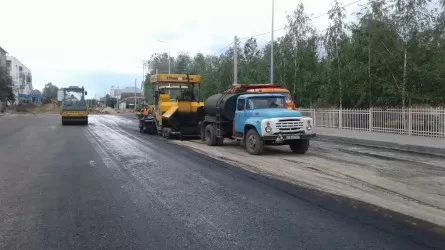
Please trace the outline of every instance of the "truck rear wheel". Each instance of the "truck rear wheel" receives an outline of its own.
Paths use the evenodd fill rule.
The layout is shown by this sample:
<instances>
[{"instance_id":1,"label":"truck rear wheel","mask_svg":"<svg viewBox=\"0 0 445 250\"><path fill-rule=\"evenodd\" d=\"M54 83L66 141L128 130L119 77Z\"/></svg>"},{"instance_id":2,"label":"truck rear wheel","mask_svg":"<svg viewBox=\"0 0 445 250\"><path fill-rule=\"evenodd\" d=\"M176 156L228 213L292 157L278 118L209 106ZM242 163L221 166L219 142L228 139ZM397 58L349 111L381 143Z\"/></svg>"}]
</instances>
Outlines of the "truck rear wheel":
<instances>
[{"instance_id":1,"label":"truck rear wheel","mask_svg":"<svg viewBox=\"0 0 445 250\"><path fill-rule=\"evenodd\" d=\"M156 124L150 123L145 123L146 129L145 131L147 131L145 132L151 135L156 135L157 133L157 129L155 125Z\"/></svg>"},{"instance_id":2,"label":"truck rear wheel","mask_svg":"<svg viewBox=\"0 0 445 250\"><path fill-rule=\"evenodd\" d=\"M139 120L139 130L140 132L144 132L144 128L143 121L141 120Z\"/></svg>"},{"instance_id":3,"label":"truck rear wheel","mask_svg":"<svg viewBox=\"0 0 445 250\"><path fill-rule=\"evenodd\" d=\"M301 139L299 140L295 140L290 142L289 146L292 151L293 152L297 154L305 154L307 151L309 147L309 139Z\"/></svg>"},{"instance_id":4,"label":"truck rear wheel","mask_svg":"<svg viewBox=\"0 0 445 250\"><path fill-rule=\"evenodd\" d=\"M257 132L256 129L249 129L246 134L245 139L245 143L246 149L249 154L255 155L259 155L263 153L264 151L264 142Z\"/></svg>"},{"instance_id":5,"label":"truck rear wheel","mask_svg":"<svg viewBox=\"0 0 445 250\"><path fill-rule=\"evenodd\" d=\"M171 130L170 128L163 128L162 133L162 137L164 137L166 139L172 139Z\"/></svg>"},{"instance_id":6,"label":"truck rear wheel","mask_svg":"<svg viewBox=\"0 0 445 250\"><path fill-rule=\"evenodd\" d=\"M217 144L217 139L215 133L213 124L210 124L210 123L206 125L205 130L205 140L207 145L212 146L216 146Z\"/></svg>"},{"instance_id":7,"label":"truck rear wheel","mask_svg":"<svg viewBox=\"0 0 445 250\"><path fill-rule=\"evenodd\" d=\"M223 146L224 142L224 137L219 137L221 138L217 138L216 145L219 146Z\"/></svg>"}]
</instances>

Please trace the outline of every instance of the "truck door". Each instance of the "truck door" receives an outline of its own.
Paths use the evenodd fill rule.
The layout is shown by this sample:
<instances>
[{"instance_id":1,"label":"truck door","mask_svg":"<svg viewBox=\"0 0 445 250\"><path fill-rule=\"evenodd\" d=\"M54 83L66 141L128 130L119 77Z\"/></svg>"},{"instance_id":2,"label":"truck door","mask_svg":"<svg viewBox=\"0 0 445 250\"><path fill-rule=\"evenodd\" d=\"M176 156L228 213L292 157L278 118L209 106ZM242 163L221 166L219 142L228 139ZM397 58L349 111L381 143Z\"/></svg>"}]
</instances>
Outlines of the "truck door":
<instances>
[{"instance_id":1,"label":"truck door","mask_svg":"<svg viewBox=\"0 0 445 250\"><path fill-rule=\"evenodd\" d=\"M245 105L246 101L247 100L243 98L239 98L237 101L237 106L234 119L235 132L243 134L244 130L244 125L247 118L246 113Z\"/></svg>"}]
</instances>

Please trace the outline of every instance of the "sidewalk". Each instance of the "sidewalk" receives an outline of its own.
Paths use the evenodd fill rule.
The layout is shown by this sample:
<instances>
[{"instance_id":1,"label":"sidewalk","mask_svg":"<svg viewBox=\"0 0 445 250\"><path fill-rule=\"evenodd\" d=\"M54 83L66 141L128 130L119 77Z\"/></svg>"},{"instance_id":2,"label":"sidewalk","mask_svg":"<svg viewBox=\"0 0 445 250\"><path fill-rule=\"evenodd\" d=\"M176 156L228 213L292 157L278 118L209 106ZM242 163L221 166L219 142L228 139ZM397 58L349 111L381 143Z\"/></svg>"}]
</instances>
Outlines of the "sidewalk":
<instances>
[{"instance_id":1,"label":"sidewalk","mask_svg":"<svg viewBox=\"0 0 445 250\"><path fill-rule=\"evenodd\" d=\"M364 131L317 127L315 129L318 140L325 140L338 141L355 144L387 148L416 152L445 156L445 138L439 138L416 136L403 135L384 133L376 133Z\"/></svg>"}]
</instances>

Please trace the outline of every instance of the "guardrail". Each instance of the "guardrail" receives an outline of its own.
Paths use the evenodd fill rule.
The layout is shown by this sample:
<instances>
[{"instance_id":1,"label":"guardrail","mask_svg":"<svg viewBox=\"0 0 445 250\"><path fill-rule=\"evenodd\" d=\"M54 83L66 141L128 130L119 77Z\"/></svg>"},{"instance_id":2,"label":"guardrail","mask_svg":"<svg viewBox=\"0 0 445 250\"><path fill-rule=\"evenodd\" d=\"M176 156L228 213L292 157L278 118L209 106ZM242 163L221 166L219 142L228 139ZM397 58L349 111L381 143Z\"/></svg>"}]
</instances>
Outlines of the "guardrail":
<instances>
[{"instance_id":1,"label":"guardrail","mask_svg":"<svg viewBox=\"0 0 445 250\"><path fill-rule=\"evenodd\" d=\"M315 126L332 128L356 130L387 133L401 134L421 136L445 138L445 108L419 108L391 109L380 108L360 109L311 109L299 108L298 110L305 116L313 117Z\"/></svg>"}]
</instances>

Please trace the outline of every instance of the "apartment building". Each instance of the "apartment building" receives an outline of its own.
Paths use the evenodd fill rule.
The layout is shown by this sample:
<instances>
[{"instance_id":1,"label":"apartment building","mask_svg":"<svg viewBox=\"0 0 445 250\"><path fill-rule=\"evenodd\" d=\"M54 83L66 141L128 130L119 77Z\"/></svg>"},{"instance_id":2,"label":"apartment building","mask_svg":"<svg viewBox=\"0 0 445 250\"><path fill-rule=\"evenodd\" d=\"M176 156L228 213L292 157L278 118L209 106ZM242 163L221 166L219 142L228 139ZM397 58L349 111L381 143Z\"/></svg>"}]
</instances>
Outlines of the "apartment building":
<instances>
[{"instance_id":1,"label":"apartment building","mask_svg":"<svg viewBox=\"0 0 445 250\"><path fill-rule=\"evenodd\" d=\"M16 99L19 103L24 99L28 100L32 90L33 90L31 70L29 69L21 62L16 58L12 56L7 56L7 63L6 63L13 81L14 85L13 89Z\"/></svg>"},{"instance_id":2,"label":"apartment building","mask_svg":"<svg viewBox=\"0 0 445 250\"><path fill-rule=\"evenodd\" d=\"M6 67L7 55L8 54L6 50L4 50L1 46L0 48L0 67Z\"/></svg>"}]
</instances>

